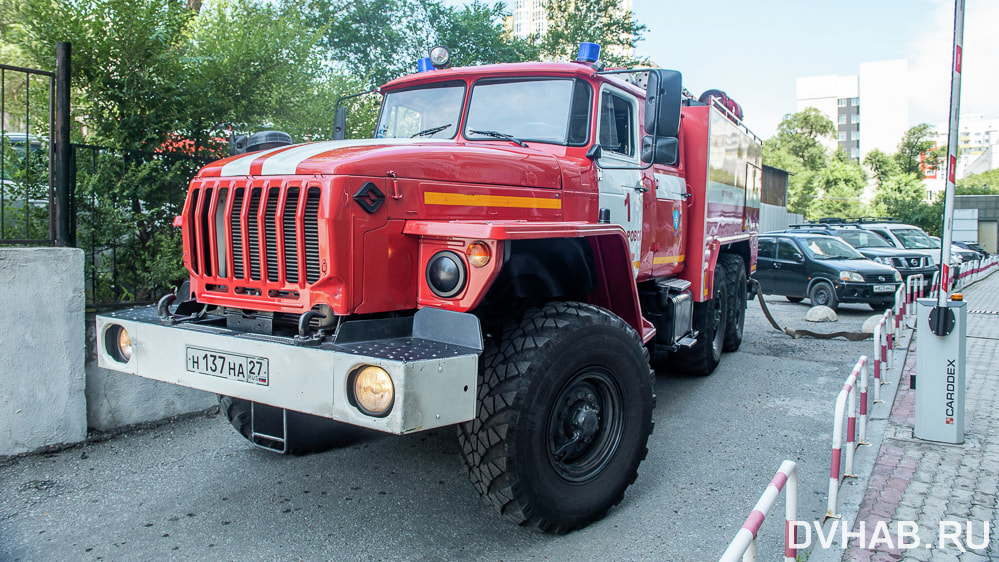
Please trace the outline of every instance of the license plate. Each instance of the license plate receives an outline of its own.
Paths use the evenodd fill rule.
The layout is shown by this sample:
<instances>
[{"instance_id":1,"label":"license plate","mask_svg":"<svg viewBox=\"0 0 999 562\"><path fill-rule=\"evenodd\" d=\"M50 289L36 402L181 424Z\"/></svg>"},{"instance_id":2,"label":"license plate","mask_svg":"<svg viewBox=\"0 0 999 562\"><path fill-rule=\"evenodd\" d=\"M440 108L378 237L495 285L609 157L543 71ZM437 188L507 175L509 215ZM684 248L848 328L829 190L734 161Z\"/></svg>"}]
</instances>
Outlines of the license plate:
<instances>
[{"instance_id":1,"label":"license plate","mask_svg":"<svg viewBox=\"0 0 999 562\"><path fill-rule=\"evenodd\" d=\"M242 355L233 353L187 346L186 351L186 367L187 371L265 386L269 385L269 362L267 358Z\"/></svg>"},{"instance_id":2,"label":"license plate","mask_svg":"<svg viewBox=\"0 0 999 562\"><path fill-rule=\"evenodd\" d=\"M874 292L879 293L883 293L894 292L896 286L888 284L876 284L873 288Z\"/></svg>"}]
</instances>

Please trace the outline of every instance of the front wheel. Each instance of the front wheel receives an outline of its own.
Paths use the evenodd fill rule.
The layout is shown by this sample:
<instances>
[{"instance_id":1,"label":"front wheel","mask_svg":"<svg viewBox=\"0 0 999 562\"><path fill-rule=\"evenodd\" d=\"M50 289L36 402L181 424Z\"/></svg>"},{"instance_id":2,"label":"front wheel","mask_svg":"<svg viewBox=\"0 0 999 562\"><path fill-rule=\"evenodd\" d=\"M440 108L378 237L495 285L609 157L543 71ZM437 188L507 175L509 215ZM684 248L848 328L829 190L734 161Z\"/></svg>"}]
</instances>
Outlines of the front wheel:
<instances>
[{"instance_id":1,"label":"front wheel","mask_svg":"<svg viewBox=\"0 0 999 562\"><path fill-rule=\"evenodd\" d=\"M620 502L627 487L636 479L638 466L647 454L646 442L652 428L651 412L654 406L653 379L645 349L637 333L620 318L603 309L588 304L560 302L529 312L519 324L506 328L499 343L489 340L481 360L477 418L458 427L459 442L470 480L484 500L511 521L559 535L601 519L612 506Z\"/></svg>"},{"instance_id":2,"label":"front wheel","mask_svg":"<svg viewBox=\"0 0 999 562\"><path fill-rule=\"evenodd\" d=\"M838 309L838 300L833 286L827 282L820 281L815 283L809 293L809 298L813 306L826 306L834 310Z\"/></svg>"}]
</instances>

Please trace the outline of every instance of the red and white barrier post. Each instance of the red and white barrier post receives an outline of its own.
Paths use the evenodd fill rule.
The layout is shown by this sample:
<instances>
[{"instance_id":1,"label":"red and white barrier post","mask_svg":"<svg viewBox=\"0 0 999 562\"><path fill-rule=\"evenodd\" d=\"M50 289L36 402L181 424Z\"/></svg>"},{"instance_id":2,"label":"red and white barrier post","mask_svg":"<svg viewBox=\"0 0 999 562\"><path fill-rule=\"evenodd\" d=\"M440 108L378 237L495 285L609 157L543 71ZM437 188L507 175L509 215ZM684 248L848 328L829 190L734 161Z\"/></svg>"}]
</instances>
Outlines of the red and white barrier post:
<instances>
[{"instance_id":1,"label":"red and white barrier post","mask_svg":"<svg viewBox=\"0 0 999 562\"><path fill-rule=\"evenodd\" d=\"M882 384L887 384L881 375L890 356L888 352L890 345L890 339L889 332L890 328L889 311L885 311L884 315L879 323L875 326L874 333L874 356L873 367L875 383L874 386L874 403L881 403L880 392L880 388ZM861 398L861 410L862 414L866 414L866 403L865 396ZM861 417L866 428L866 416Z\"/></svg>"},{"instance_id":2,"label":"red and white barrier post","mask_svg":"<svg viewBox=\"0 0 999 562\"><path fill-rule=\"evenodd\" d=\"M720 558L720 562L735 562L741 560L748 562L757 560L757 556L755 539L766 516L772 508L781 492L786 488L785 499L785 562L794 562L797 557L796 543L797 497L798 480L796 466L793 461L785 460L737 534Z\"/></svg>"},{"instance_id":3,"label":"red and white barrier post","mask_svg":"<svg viewBox=\"0 0 999 562\"><path fill-rule=\"evenodd\" d=\"M838 496L838 490L841 479L842 440L843 434L843 418L849 408L847 424L847 448L843 478L856 477L852 472L854 452L856 447L855 440L856 418L856 389L858 378L862 378L866 386L867 366L867 356L861 356L843 386L837 397L835 411L832 445L832 457L829 488L828 507L825 518L840 518L837 512ZM866 420L864 424L866 429Z\"/></svg>"}]
</instances>

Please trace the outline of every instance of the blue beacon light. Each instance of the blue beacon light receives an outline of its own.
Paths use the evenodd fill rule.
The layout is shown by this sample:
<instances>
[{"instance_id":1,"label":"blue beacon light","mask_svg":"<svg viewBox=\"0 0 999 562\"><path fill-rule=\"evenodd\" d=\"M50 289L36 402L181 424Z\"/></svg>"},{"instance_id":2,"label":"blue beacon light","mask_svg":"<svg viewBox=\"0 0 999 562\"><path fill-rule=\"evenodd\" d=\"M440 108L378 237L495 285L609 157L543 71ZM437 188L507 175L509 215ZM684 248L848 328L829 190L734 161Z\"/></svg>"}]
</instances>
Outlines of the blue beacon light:
<instances>
[{"instance_id":1,"label":"blue beacon light","mask_svg":"<svg viewBox=\"0 0 999 562\"><path fill-rule=\"evenodd\" d=\"M595 62L599 59L600 45L594 43L582 42L580 45L577 58L577 62L583 62L590 63Z\"/></svg>"},{"instance_id":2,"label":"blue beacon light","mask_svg":"<svg viewBox=\"0 0 999 562\"><path fill-rule=\"evenodd\" d=\"M428 57L424 57L419 59L418 58L417 68L417 72L424 72L433 70L434 68L430 58Z\"/></svg>"}]
</instances>

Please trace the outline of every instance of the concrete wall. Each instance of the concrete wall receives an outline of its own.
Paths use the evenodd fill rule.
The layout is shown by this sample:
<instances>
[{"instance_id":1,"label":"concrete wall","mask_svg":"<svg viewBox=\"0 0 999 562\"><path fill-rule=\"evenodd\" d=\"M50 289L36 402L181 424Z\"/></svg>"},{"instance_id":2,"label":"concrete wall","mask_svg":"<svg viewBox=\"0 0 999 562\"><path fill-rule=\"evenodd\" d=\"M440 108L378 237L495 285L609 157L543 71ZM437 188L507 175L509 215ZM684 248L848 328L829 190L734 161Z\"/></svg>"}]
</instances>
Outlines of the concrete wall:
<instances>
[{"instance_id":1,"label":"concrete wall","mask_svg":"<svg viewBox=\"0 0 999 562\"><path fill-rule=\"evenodd\" d=\"M87 433L84 362L85 344L84 309L84 255L82 250L69 248L0 248L0 376L4 377L0 389L0 457L31 451L45 446L84 441Z\"/></svg>"},{"instance_id":2,"label":"concrete wall","mask_svg":"<svg viewBox=\"0 0 999 562\"><path fill-rule=\"evenodd\" d=\"M87 422L89 427L101 431L108 431L130 425L151 422L175 416L208 409L218 404L216 395L184 387L146 379L132 375L100 368L97 364L97 356L94 314L86 314L87 345L86 354L86 382Z\"/></svg>"}]
</instances>

